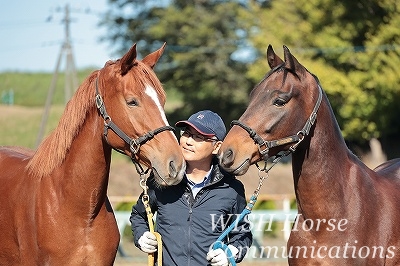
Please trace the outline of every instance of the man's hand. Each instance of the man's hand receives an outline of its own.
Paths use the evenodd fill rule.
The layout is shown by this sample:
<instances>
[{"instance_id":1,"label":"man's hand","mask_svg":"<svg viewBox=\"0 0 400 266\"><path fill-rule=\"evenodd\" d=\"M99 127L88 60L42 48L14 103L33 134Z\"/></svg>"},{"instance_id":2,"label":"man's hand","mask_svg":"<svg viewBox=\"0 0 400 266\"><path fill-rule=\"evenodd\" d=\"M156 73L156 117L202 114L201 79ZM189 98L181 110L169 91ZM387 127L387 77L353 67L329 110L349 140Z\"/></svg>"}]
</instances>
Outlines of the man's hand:
<instances>
[{"instance_id":1,"label":"man's hand","mask_svg":"<svg viewBox=\"0 0 400 266\"><path fill-rule=\"evenodd\" d=\"M148 231L147 231L139 238L138 242L141 250L147 253L153 253L157 251L157 241L156 236Z\"/></svg>"},{"instance_id":2,"label":"man's hand","mask_svg":"<svg viewBox=\"0 0 400 266\"><path fill-rule=\"evenodd\" d=\"M210 263L213 266L228 266L229 264L228 258L226 253L225 252L225 251L220 248L217 248L219 249L209 251L207 254L207 259ZM235 257L237 254L238 253L238 249L235 247L231 245L228 245L228 249L229 248L231 252L233 257Z\"/></svg>"}]
</instances>

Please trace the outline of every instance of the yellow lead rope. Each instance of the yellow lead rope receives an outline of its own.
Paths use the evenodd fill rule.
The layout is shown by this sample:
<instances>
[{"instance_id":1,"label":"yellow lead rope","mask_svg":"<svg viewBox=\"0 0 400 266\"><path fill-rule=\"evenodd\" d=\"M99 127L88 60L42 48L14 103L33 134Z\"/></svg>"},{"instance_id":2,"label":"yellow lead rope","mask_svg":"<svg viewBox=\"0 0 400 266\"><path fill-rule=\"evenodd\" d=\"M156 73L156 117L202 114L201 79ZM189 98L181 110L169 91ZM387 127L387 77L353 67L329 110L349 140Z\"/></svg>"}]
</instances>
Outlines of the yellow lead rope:
<instances>
[{"instance_id":1,"label":"yellow lead rope","mask_svg":"<svg viewBox=\"0 0 400 266\"><path fill-rule=\"evenodd\" d=\"M142 187L143 191L142 201L145 207L148 222L149 226L149 231L156 236L158 246L157 249L157 264L158 266L162 266L162 242L161 235L157 232L154 231L153 215L149 204L149 197L147 193L148 188L146 185L146 179L142 178L140 180L140 186ZM148 253L148 266L154 266L155 253Z\"/></svg>"}]
</instances>

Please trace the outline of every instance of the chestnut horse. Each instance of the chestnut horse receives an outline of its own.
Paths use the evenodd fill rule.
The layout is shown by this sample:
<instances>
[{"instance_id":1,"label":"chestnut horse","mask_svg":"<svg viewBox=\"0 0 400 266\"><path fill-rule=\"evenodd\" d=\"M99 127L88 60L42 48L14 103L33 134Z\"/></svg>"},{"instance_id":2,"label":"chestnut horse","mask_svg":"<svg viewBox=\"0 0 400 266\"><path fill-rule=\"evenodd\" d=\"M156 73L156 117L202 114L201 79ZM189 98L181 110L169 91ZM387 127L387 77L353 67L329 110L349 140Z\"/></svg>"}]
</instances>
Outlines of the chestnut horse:
<instances>
[{"instance_id":1,"label":"chestnut horse","mask_svg":"<svg viewBox=\"0 0 400 266\"><path fill-rule=\"evenodd\" d=\"M228 171L238 175L244 174L251 165L277 155L292 155L292 169L298 213L285 251L290 265L400 265L400 159L394 159L372 170L365 165L347 148L327 97L324 93L317 78L306 69L290 52L284 45L284 60L280 59L269 45L267 52L268 63L271 69L256 87L251 91L248 107L238 121L233 121L233 126L228 133L220 150L220 164Z\"/></svg>"},{"instance_id":2,"label":"chestnut horse","mask_svg":"<svg viewBox=\"0 0 400 266\"><path fill-rule=\"evenodd\" d=\"M112 149L120 151L130 157L140 169L151 169L160 185L176 185L183 177L185 166L183 157L176 138L167 122L164 110L166 95L160 82L152 70L164 50L165 44L159 49L140 60L136 58L136 44L121 59L107 62L103 68L92 73L82 84L68 103L56 129L41 143L36 151L14 147L0 147L0 265L113 265L120 238L114 214L107 197L107 191Z\"/></svg>"}]
</instances>

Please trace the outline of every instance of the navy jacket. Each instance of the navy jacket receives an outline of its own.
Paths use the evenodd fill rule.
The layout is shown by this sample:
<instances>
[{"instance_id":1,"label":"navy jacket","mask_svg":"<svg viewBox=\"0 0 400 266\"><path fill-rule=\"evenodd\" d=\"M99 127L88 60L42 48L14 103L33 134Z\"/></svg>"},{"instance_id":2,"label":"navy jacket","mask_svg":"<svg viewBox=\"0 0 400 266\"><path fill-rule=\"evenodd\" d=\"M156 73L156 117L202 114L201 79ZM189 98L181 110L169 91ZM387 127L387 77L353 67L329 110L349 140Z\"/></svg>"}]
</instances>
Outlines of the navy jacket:
<instances>
[{"instance_id":1,"label":"navy jacket","mask_svg":"<svg viewBox=\"0 0 400 266\"><path fill-rule=\"evenodd\" d=\"M221 234L239 215L246 206L246 202L243 184L233 176L225 172L215 163L212 170L210 183L200 190L194 199L185 177L179 185L162 188L158 188L150 177L148 182L151 209L154 214L157 210L155 230L161 234L163 245L163 265L174 266L195 265L202 266L209 265L206 259L206 255L214 243ZM225 243L233 245L240 250L236 261L241 262L252 243L252 236L246 216L229 235ZM149 231L145 209L141 200L142 194L136 205L133 206L130 218L135 245L139 247L138 241L145 231Z\"/></svg>"}]
</instances>

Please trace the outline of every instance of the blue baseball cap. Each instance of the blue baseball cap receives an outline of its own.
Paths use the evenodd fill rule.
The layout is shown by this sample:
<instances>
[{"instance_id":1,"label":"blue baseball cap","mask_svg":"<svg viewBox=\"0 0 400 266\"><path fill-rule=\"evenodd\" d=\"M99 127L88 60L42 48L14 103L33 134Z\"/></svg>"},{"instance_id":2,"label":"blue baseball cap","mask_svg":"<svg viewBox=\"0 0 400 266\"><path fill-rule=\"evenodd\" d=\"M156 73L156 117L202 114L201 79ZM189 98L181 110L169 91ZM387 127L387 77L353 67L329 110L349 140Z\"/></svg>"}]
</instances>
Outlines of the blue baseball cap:
<instances>
[{"instance_id":1,"label":"blue baseball cap","mask_svg":"<svg viewBox=\"0 0 400 266\"><path fill-rule=\"evenodd\" d=\"M226 134L226 128L224 123L221 117L217 114L209 110L202 110L190 116L188 120L178 121L175 125L178 127L184 127L188 126L188 125L192 127L201 134L206 136L211 137L215 136L218 140L222 141Z\"/></svg>"}]
</instances>

